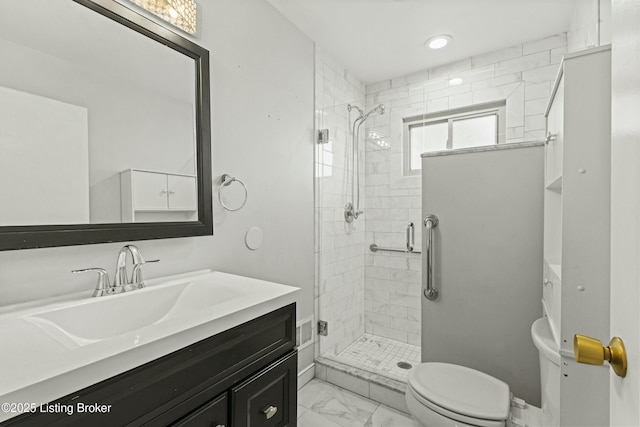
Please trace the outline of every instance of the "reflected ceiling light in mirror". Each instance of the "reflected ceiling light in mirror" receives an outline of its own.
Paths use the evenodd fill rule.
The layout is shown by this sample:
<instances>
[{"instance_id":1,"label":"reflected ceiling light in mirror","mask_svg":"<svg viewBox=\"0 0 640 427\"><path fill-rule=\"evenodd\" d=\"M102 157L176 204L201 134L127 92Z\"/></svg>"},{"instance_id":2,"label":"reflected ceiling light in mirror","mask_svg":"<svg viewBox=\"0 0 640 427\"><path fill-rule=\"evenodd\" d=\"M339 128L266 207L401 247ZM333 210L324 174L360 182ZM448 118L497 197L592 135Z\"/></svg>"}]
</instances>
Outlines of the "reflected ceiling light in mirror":
<instances>
[{"instance_id":1,"label":"reflected ceiling light in mirror","mask_svg":"<svg viewBox=\"0 0 640 427\"><path fill-rule=\"evenodd\" d=\"M432 37L425 42L424 46L434 50L443 48L449 44L452 40L452 36L444 34L443 35L439 35Z\"/></svg>"},{"instance_id":2,"label":"reflected ceiling light in mirror","mask_svg":"<svg viewBox=\"0 0 640 427\"><path fill-rule=\"evenodd\" d=\"M129 0L133 3L161 18L171 24L190 34L196 34L197 9L195 0Z\"/></svg>"},{"instance_id":3,"label":"reflected ceiling light in mirror","mask_svg":"<svg viewBox=\"0 0 640 427\"><path fill-rule=\"evenodd\" d=\"M457 86L462 84L464 80L461 78L457 77L449 80L448 83L451 86Z\"/></svg>"}]
</instances>

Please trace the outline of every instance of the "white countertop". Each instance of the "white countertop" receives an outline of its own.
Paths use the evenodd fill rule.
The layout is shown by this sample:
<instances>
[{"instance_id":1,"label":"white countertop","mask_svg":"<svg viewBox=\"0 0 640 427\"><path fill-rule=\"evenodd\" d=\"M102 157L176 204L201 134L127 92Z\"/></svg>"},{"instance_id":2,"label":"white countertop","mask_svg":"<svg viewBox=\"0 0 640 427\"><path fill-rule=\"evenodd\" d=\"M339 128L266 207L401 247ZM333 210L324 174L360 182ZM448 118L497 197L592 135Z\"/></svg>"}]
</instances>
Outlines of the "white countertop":
<instances>
[{"instance_id":1,"label":"white countertop","mask_svg":"<svg viewBox=\"0 0 640 427\"><path fill-rule=\"evenodd\" d=\"M5 307L0 310L0 340L2 347L0 354L0 402L44 404L114 376L280 308L296 301L297 288L271 282L218 272L203 271L192 274L149 280L145 289L126 294L107 296L98 298L125 298L135 292L153 291L153 287L186 280L197 282L199 286L222 283L225 287L239 291L238 296L208 308L204 305L189 314L168 319L125 333L86 344L76 344L56 338L28 318L37 313L71 304L81 304L92 301L91 292L83 292L66 297ZM0 421L19 415L0 411ZM109 318L95 318L95 322L109 322Z\"/></svg>"}]
</instances>

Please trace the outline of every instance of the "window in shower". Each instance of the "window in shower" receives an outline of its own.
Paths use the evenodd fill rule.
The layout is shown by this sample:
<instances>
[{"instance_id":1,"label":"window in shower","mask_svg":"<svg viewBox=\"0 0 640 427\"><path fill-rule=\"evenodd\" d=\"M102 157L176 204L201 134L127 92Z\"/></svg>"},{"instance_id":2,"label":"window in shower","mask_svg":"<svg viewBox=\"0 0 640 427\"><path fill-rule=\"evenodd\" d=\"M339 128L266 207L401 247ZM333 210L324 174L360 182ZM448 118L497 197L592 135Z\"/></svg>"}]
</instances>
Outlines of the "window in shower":
<instances>
[{"instance_id":1,"label":"window in shower","mask_svg":"<svg viewBox=\"0 0 640 427\"><path fill-rule=\"evenodd\" d=\"M497 103L486 104L438 113L416 116L403 119L404 125L404 175L415 175L420 174L421 166L421 154L427 152L442 151L498 144L504 142L505 136L505 101Z\"/></svg>"}]
</instances>

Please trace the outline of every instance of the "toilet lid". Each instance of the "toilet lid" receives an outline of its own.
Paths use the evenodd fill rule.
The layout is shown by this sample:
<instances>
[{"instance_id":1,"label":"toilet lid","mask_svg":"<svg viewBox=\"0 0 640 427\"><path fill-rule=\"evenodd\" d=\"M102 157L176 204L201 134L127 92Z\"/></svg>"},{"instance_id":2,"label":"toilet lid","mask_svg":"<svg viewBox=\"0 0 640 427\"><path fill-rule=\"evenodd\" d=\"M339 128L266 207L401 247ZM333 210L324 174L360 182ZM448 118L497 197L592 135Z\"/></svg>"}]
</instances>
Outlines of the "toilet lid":
<instances>
[{"instance_id":1,"label":"toilet lid","mask_svg":"<svg viewBox=\"0 0 640 427\"><path fill-rule=\"evenodd\" d=\"M423 363L414 367L408 374L408 382L419 395L435 404L448 410L475 418L494 420L507 420L510 408L510 392L507 384L495 378L476 370L461 366L443 363Z\"/></svg>"}]
</instances>

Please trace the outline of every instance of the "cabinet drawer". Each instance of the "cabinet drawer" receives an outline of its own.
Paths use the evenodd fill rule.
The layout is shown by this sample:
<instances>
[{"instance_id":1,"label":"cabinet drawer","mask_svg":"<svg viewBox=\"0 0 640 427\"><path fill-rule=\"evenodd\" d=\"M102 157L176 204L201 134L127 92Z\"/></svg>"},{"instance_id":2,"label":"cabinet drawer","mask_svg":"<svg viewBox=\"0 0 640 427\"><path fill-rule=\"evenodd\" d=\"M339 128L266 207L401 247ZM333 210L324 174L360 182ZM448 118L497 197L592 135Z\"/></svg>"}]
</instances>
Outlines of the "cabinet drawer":
<instances>
[{"instance_id":1,"label":"cabinet drawer","mask_svg":"<svg viewBox=\"0 0 640 427\"><path fill-rule=\"evenodd\" d=\"M224 393L186 416L186 417L171 425L173 427L223 427L228 425L227 416L227 398L226 393Z\"/></svg>"},{"instance_id":2,"label":"cabinet drawer","mask_svg":"<svg viewBox=\"0 0 640 427\"><path fill-rule=\"evenodd\" d=\"M271 365L232 389L231 396L234 427L275 427L296 426L297 397L296 393L297 387L297 350L288 356Z\"/></svg>"}]
</instances>

